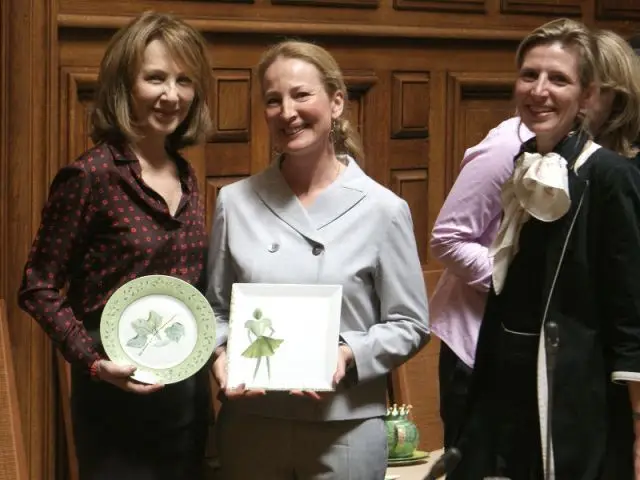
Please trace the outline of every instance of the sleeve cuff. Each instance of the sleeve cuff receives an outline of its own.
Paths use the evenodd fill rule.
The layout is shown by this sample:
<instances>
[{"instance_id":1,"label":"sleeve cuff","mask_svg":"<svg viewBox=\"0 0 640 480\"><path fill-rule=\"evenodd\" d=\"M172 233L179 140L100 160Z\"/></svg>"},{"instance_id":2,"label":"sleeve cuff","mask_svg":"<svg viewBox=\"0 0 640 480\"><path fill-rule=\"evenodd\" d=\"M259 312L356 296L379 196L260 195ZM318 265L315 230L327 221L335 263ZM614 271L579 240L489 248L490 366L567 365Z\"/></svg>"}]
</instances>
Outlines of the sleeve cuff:
<instances>
[{"instance_id":1,"label":"sleeve cuff","mask_svg":"<svg viewBox=\"0 0 640 480\"><path fill-rule=\"evenodd\" d=\"M83 351L80 353L75 352L77 351L61 350L60 351L67 362L75 366L78 366L82 368L85 368L88 373L95 361L102 360L102 356L98 352L94 350L88 351Z\"/></svg>"},{"instance_id":2,"label":"sleeve cuff","mask_svg":"<svg viewBox=\"0 0 640 480\"><path fill-rule=\"evenodd\" d=\"M99 376L99 363L100 359L95 359L97 360L93 360L93 361L89 367L89 374L92 380L98 381L100 379Z\"/></svg>"},{"instance_id":3,"label":"sleeve cuff","mask_svg":"<svg viewBox=\"0 0 640 480\"><path fill-rule=\"evenodd\" d=\"M614 371L611 376L612 383L625 384L628 382L640 382L640 372L626 371Z\"/></svg>"}]
</instances>

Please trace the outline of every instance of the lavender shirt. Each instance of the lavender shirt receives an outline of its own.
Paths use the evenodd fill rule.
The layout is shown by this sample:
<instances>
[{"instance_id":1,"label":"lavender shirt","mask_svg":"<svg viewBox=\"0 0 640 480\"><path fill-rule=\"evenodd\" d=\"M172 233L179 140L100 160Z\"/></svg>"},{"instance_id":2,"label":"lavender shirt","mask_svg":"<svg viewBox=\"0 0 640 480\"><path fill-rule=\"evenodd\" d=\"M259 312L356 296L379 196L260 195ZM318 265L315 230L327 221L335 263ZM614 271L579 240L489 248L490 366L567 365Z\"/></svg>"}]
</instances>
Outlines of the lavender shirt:
<instances>
[{"instance_id":1,"label":"lavender shirt","mask_svg":"<svg viewBox=\"0 0 640 480\"><path fill-rule=\"evenodd\" d=\"M433 228L430 245L434 256L444 264L445 269L430 301L431 330L466 364L473 368L479 328L484 312L488 290L491 284L492 262L487 250L496 236L502 213L501 192L502 186L512 173L514 157L518 154L522 143L534 135L515 117L505 121L490 131L480 143L466 151L461 166L461 171L446 199Z\"/></svg>"}]
</instances>

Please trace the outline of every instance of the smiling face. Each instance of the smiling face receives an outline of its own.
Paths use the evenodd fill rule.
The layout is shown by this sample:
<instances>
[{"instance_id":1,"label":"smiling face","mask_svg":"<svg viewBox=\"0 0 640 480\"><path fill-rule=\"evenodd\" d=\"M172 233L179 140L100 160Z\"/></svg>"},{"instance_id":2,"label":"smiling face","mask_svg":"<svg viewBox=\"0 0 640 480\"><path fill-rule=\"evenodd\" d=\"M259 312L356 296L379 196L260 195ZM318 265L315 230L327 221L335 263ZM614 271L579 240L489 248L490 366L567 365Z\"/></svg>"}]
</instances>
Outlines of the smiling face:
<instances>
[{"instance_id":1,"label":"smiling face","mask_svg":"<svg viewBox=\"0 0 640 480\"><path fill-rule=\"evenodd\" d=\"M279 151L291 157L312 154L320 155L329 151L333 152L330 136L332 121L341 115L344 107L344 94L339 91L330 96L326 90L319 71L314 65L300 59L279 57L266 69L263 80L263 88L265 104L265 115L273 143Z\"/></svg>"},{"instance_id":2,"label":"smiling face","mask_svg":"<svg viewBox=\"0 0 640 480\"><path fill-rule=\"evenodd\" d=\"M163 141L169 135L174 132L186 117L188 113L195 96L195 90L193 82L180 65L175 62L165 44L157 39L150 42L145 49L140 69L135 77L132 95L132 111L138 131L146 138L155 137Z\"/></svg>"},{"instance_id":3,"label":"smiling face","mask_svg":"<svg viewBox=\"0 0 640 480\"><path fill-rule=\"evenodd\" d=\"M572 130L580 110L586 107L593 92L592 88L585 89L581 86L578 71L578 52L572 48L565 48L559 43L533 46L524 56L514 91L517 108L525 125L536 134L538 148L542 151L549 151Z\"/></svg>"}]
</instances>

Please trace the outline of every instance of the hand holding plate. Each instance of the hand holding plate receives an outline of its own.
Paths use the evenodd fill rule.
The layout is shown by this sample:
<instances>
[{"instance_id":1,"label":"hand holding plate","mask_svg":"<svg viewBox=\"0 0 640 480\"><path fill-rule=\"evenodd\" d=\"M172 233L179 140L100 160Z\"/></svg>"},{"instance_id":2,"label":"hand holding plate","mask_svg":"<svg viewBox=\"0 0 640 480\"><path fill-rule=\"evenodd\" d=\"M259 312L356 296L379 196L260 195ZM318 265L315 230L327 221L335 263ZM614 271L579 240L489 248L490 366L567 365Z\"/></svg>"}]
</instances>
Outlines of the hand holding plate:
<instances>
[{"instance_id":1,"label":"hand holding plate","mask_svg":"<svg viewBox=\"0 0 640 480\"><path fill-rule=\"evenodd\" d=\"M343 343L344 344L340 344L338 352L338 358L336 370L333 377L334 389L344 377L346 373L347 368L353 363L354 359L354 354L352 350L348 345Z\"/></svg>"},{"instance_id":2,"label":"hand holding plate","mask_svg":"<svg viewBox=\"0 0 640 480\"><path fill-rule=\"evenodd\" d=\"M213 365L213 375L221 390L223 390L226 396L231 399L241 397L262 395L266 394L266 391L261 389L246 389L244 384L231 388L227 388L227 356L225 347L221 346L216 349L215 354L215 359Z\"/></svg>"},{"instance_id":3,"label":"hand holding plate","mask_svg":"<svg viewBox=\"0 0 640 480\"><path fill-rule=\"evenodd\" d=\"M144 384L136 381L131 378L136 369L134 366L127 366L119 365L111 361L102 359L97 362L96 374L99 379L112 384L123 390L139 394L149 394L158 391L165 386L161 384Z\"/></svg>"},{"instance_id":4,"label":"hand holding plate","mask_svg":"<svg viewBox=\"0 0 640 480\"><path fill-rule=\"evenodd\" d=\"M312 390L291 390L290 393L291 395L303 397L309 397L315 400L322 400L323 397L317 392Z\"/></svg>"},{"instance_id":5,"label":"hand holding plate","mask_svg":"<svg viewBox=\"0 0 640 480\"><path fill-rule=\"evenodd\" d=\"M349 365L353 362L354 356L353 352L349 346L345 344L340 344L338 352L338 358L336 370L333 379L334 388L336 388L339 383L345 375L348 364ZM323 400L321 399L331 392L323 392L319 393L312 390L291 390L289 394L304 397L309 397L315 400Z\"/></svg>"},{"instance_id":6,"label":"hand holding plate","mask_svg":"<svg viewBox=\"0 0 640 480\"><path fill-rule=\"evenodd\" d=\"M229 387L224 390L226 396L231 399L235 398L261 396L266 394L266 390L262 389L246 389L246 386L243 384L237 385L239 386L229 388Z\"/></svg>"},{"instance_id":7,"label":"hand holding plate","mask_svg":"<svg viewBox=\"0 0 640 480\"><path fill-rule=\"evenodd\" d=\"M219 346L214 352L214 361L212 365L212 371L214 378L222 391L226 388L227 378L227 361L226 348L223 346Z\"/></svg>"}]
</instances>

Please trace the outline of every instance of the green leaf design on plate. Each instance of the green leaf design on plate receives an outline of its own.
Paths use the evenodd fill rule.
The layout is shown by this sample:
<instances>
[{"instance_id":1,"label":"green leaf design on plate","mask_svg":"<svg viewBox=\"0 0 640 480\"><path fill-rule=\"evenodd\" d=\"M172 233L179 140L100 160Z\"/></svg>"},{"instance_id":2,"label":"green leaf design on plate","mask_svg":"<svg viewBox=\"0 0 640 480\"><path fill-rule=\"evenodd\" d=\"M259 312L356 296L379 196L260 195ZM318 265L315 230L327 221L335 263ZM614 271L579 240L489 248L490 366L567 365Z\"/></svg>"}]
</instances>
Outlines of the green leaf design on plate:
<instances>
[{"instance_id":1,"label":"green leaf design on plate","mask_svg":"<svg viewBox=\"0 0 640 480\"><path fill-rule=\"evenodd\" d=\"M184 334L184 326L177 321L172 324L173 316L167 321L163 321L162 316L153 310L150 310L147 318L140 318L132 321L131 325L136 334L136 336L127 341L126 345L133 348L140 348L141 350L137 355L141 355L149 346L160 347L167 345L172 341L177 343Z\"/></svg>"},{"instance_id":2,"label":"green leaf design on plate","mask_svg":"<svg viewBox=\"0 0 640 480\"><path fill-rule=\"evenodd\" d=\"M161 316L157 312L150 310L147 318L142 318L134 320L131 325L134 330L138 336L145 336L152 335L156 333L158 328L161 326L162 320Z\"/></svg>"},{"instance_id":3,"label":"green leaf design on plate","mask_svg":"<svg viewBox=\"0 0 640 480\"><path fill-rule=\"evenodd\" d=\"M178 322L173 323L173 324L166 328L165 333L166 337L170 340L176 343L183 337L185 333L185 329L183 325Z\"/></svg>"},{"instance_id":4,"label":"green leaf design on plate","mask_svg":"<svg viewBox=\"0 0 640 480\"><path fill-rule=\"evenodd\" d=\"M163 338L159 332L158 334L157 334L153 337L152 346L157 347L161 347L169 344L170 343L170 339L165 337Z\"/></svg>"},{"instance_id":5,"label":"green leaf design on plate","mask_svg":"<svg viewBox=\"0 0 640 480\"><path fill-rule=\"evenodd\" d=\"M142 336L138 335L136 335L136 336L127 341L126 345L133 348L142 348L145 344L147 340L147 335Z\"/></svg>"}]
</instances>

